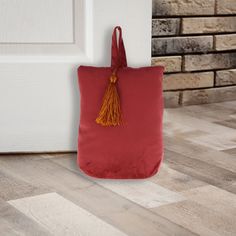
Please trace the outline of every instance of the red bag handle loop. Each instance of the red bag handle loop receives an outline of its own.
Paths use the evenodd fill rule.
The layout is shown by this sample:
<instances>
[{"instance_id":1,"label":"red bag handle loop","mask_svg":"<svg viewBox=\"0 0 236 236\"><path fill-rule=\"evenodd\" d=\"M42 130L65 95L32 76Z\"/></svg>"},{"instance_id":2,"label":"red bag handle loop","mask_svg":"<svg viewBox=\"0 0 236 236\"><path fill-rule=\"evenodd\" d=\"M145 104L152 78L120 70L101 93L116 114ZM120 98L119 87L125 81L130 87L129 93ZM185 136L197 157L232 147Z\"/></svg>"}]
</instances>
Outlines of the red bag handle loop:
<instances>
[{"instance_id":1,"label":"red bag handle loop","mask_svg":"<svg viewBox=\"0 0 236 236\"><path fill-rule=\"evenodd\" d=\"M120 26L116 26L113 31L112 38L111 58L111 65L112 69L116 71L117 70L122 67L127 67L127 62L125 49L123 40L122 35L122 30ZM117 41L117 29L119 32L119 40L117 44Z\"/></svg>"}]
</instances>

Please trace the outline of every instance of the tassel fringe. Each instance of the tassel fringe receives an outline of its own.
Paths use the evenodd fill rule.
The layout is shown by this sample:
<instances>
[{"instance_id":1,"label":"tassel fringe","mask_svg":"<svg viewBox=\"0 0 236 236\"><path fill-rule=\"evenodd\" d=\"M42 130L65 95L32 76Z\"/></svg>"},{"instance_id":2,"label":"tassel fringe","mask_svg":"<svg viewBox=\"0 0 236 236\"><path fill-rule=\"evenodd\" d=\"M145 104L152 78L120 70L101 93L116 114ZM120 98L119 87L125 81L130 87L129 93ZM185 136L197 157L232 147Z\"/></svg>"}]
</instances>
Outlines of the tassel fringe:
<instances>
[{"instance_id":1,"label":"tassel fringe","mask_svg":"<svg viewBox=\"0 0 236 236\"><path fill-rule=\"evenodd\" d=\"M103 126L116 126L121 124L121 111L120 100L119 95L117 89L117 78L115 74L111 74L113 75L110 78L110 80L104 95L101 108L98 116L96 119L96 123L97 123Z\"/></svg>"}]
</instances>

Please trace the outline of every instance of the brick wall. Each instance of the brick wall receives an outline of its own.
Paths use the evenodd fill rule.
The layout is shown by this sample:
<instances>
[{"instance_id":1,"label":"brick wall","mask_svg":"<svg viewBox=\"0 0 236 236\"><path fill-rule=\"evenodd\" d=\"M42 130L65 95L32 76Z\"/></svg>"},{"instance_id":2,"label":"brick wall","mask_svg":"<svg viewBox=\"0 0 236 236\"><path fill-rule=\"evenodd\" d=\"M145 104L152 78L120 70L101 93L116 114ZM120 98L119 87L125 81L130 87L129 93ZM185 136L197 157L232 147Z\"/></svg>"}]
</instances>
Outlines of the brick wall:
<instances>
[{"instance_id":1,"label":"brick wall","mask_svg":"<svg viewBox=\"0 0 236 236\"><path fill-rule=\"evenodd\" d=\"M164 80L164 88L165 106L168 107L225 101L230 100L236 100L236 0L153 0L152 43L152 65L164 65L166 69Z\"/></svg>"}]
</instances>

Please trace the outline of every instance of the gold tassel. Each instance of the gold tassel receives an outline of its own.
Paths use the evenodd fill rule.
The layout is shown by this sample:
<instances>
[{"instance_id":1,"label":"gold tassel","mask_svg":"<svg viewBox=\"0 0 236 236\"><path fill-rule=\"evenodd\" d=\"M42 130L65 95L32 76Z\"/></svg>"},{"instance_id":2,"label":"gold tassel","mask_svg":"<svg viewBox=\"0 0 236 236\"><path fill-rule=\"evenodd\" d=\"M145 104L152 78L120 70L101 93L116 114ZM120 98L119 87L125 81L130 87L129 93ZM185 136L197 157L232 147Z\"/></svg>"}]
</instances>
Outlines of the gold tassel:
<instances>
[{"instance_id":1,"label":"gold tassel","mask_svg":"<svg viewBox=\"0 0 236 236\"><path fill-rule=\"evenodd\" d=\"M110 78L110 80L104 95L102 105L98 116L96 119L96 123L97 123L103 126L116 126L121 124L121 113L120 100L119 95L117 89L117 76L113 73Z\"/></svg>"}]
</instances>

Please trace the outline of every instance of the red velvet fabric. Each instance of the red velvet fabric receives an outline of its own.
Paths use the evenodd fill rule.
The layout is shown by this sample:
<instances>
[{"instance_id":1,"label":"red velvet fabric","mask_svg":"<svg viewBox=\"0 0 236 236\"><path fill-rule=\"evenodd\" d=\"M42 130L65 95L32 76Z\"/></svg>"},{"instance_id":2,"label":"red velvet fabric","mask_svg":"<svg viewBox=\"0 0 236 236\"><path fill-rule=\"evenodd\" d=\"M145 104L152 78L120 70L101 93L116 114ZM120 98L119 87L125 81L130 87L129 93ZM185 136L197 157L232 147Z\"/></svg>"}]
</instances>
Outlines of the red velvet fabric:
<instances>
[{"instance_id":1,"label":"red velvet fabric","mask_svg":"<svg viewBox=\"0 0 236 236\"><path fill-rule=\"evenodd\" d=\"M91 176L100 178L123 179L128 179L147 178L157 173L163 158L162 126L163 108L162 87L163 67L159 66L152 67L134 68L126 67L124 61L120 59L120 65L117 72L118 82L117 86L120 97L123 121L123 125L112 127L105 127L98 124L95 121L100 109L104 92L107 86L109 78L115 66L98 68L89 66L80 66L78 69L78 77L81 100L80 101L80 119L78 145L78 164L82 171ZM123 43L121 31L119 40ZM123 51L123 58L126 58Z\"/></svg>"}]
</instances>

